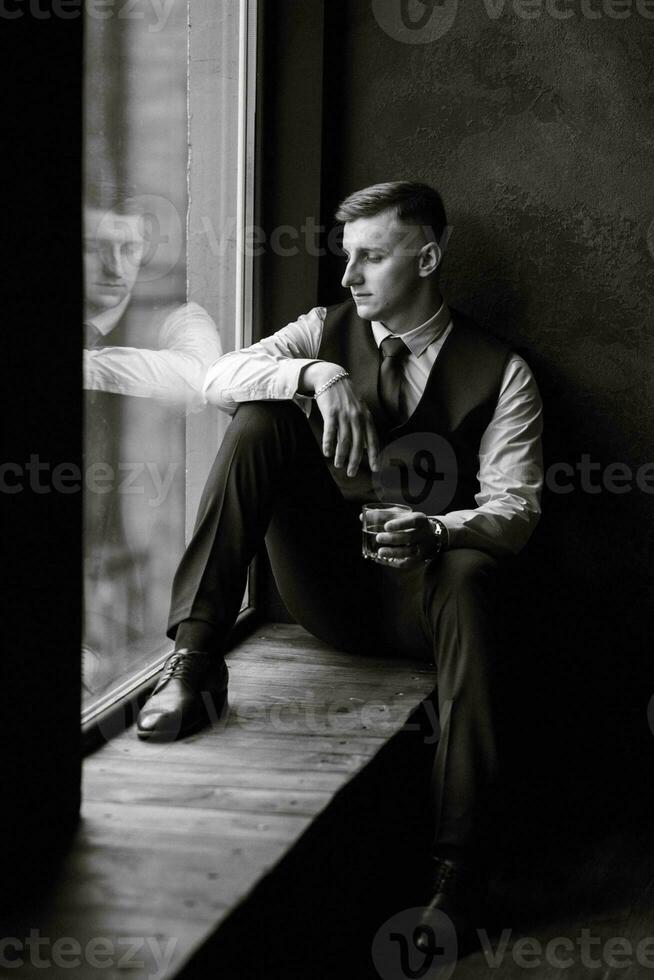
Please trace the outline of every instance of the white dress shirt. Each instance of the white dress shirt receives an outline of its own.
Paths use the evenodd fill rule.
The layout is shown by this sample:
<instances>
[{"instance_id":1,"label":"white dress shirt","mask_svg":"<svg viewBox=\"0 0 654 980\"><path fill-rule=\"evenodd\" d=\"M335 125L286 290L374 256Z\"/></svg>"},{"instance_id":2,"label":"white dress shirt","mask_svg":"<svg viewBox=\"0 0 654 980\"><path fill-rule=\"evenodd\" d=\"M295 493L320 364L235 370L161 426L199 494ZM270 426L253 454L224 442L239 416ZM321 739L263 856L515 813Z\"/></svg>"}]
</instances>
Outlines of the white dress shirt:
<instances>
[{"instance_id":1,"label":"white dress shirt","mask_svg":"<svg viewBox=\"0 0 654 980\"><path fill-rule=\"evenodd\" d=\"M202 388L207 369L223 351L215 322L199 304L192 302L183 305L171 312L164 321L159 332L158 349L144 349L132 347L108 346L84 351L84 388L140 397L153 398L166 403L184 405L189 411L198 411L205 406ZM129 296L120 306L89 321L100 334L107 336L122 314L129 301Z\"/></svg>"},{"instance_id":2,"label":"white dress shirt","mask_svg":"<svg viewBox=\"0 0 654 980\"><path fill-rule=\"evenodd\" d=\"M507 360L496 409L480 443L478 480L480 488L475 497L477 507L438 515L448 529L448 547L476 548L498 555L520 552L539 520L542 483L542 403L530 368L518 354L511 354ZM209 367L204 386L204 395L208 402L231 414L242 401L293 399L308 417L313 399L297 393L301 370L318 359L326 311L326 307L317 307L267 338L243 350L225 354ZM401 401L407 417L416 409L432 368L450 331L455 329L448 309L444 304L428 321L401 335L411 353L402 359L403 378ZM371 328L377 347L391 332L382 323L372 322Z\"/></svg>"}]
</instances>

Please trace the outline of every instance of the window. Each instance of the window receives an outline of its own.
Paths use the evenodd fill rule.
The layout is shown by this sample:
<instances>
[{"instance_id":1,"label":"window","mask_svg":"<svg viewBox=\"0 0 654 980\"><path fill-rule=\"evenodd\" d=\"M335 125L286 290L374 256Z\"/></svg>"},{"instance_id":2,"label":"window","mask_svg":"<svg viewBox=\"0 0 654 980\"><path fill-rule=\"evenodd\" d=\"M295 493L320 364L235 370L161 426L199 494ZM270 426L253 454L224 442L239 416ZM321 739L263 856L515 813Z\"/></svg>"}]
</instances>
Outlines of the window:
<instances>
[{"instance_id":1,"label":"window","mask_svg":"<svg viewBox=\"0 0 654 980\"><path fill-rule=\"evenodd\" d=\"M85 452L83 706L86 721L156 670L169 648L165 631L172 578L192 526L201 490L228 420L202 402L201 385L207 367L220 353L251 342L252 267L243 241L253 210L256 0L194 0L193 7L181 4L154 5L143 0L117 16L87 16L85 58L85 169L84 198L85 296Z\"/></svg>"}]
</instances>

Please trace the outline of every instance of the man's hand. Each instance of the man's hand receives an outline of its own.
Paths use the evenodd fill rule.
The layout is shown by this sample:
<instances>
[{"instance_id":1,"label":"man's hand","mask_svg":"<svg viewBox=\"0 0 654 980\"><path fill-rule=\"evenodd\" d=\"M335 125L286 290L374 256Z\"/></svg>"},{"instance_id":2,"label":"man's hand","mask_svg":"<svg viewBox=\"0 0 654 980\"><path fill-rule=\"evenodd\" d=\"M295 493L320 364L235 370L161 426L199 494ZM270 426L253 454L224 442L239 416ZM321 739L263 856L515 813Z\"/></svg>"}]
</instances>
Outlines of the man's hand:
<instances>
[{"instance_id":1,"label":"man's hand","mask_svg":"<svg viewBox=\"0 0 654 980\"><path fill-rule=\"evenodd\" d=\"M365 403L358 398L349 378L344 378L328 388L315 400L324 420L322 451L327 458L334 457L334 464L338 469L347 464L347 476L354 477L358 470L365 449L367 452L371 470L377 471L379 467L379 443L372 416ZM333 377L344 369L338 365L327 362L315 362L302 372L302 391L312 394Z\"/></svg>"},{"instance_id":2,"label":"man's hand","mask_svg":"<svg viewBox=\"0 0 654 980\"><path fill-rule=\"evenodd\" d=\"M437 551L435 535L426 515L419 512L411 512L386 522L383 532L377 533L377 541L380 546L378 553L379 557L391 561L394 566L401 569L415 568L436 555Z\"/></svg>"}]
</instances>

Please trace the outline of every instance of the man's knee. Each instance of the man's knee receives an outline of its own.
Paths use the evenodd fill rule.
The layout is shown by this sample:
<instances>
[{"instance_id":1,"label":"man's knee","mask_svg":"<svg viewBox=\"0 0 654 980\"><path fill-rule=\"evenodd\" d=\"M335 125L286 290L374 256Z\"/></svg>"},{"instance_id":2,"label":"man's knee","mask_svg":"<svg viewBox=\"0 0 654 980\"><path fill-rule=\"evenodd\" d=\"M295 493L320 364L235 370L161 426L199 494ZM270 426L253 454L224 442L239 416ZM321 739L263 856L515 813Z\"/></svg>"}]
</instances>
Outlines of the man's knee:
<instances>
[{"instance_id":1,"label":"man's knee","mask_svg":"<svg viewBox=\"0 0 654 980\"><path fill-rule=\"evenodd\" d=\"M428 566L425 577L425 597L427 601L436 593L451 595L474 594L481 594L493 588L499 568L499 562L489 554L473 549L455 549L445 552Z\"/></svg>"},{"instance_id":2,"label":"man's knee","mask_svg":"<svg viewBox=\"0 0 654 980\"><path fill-rule=\"evenodd\" d=\"M310 441L311 434L305 417L296 405L289 401L253 401L243 403L238 406L227 429L222 447L222 455L228 454L231 458L234 453L240 454L268 446L273 447L284 456L294 452L294 448Z\"/></svg>"},{"instance_id":3,"label":"man's knee","mask_svg":"<svg viewBox=\"0 0 654 980\"><path fill-rule=\"evenodd\" d=\"M442 574L446 574L454 579L463 581L486 578L494 574L498 567L498 561L487 553L472 548L462 548L444 552L441 557Z\"/></svg>"},{"instance_id":4,"label":"man's knee","mask_svg":"<svg viewBox=\"0 0 654 980\"><path fill-rule=\"evenodd\" d=\"M234 432L245 433L252 436L262 438L272 432L277 431L280 426L285 427L303 422L302 414L294 403L287 401L252 401L241 403L237 408L233 416L230 427Z\"/></svg>"}]
</instances>

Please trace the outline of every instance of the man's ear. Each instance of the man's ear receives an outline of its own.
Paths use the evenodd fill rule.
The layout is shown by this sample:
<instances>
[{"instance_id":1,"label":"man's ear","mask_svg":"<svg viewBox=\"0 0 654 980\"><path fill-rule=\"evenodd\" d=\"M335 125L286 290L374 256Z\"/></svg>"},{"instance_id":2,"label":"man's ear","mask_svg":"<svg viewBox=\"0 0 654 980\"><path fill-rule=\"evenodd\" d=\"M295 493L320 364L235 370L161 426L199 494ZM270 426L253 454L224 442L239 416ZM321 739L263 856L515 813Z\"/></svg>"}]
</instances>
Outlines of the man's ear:
<instances>
[{"instance_id":1,"label":"man's ear","mask_svg":"<svg viewBox=\"0 0 654 980\"><path fill-rule=\"evenodd\" d=\"M442 260L442 252L438 244L434 240L423 246L420 251L419 262L419 276L426 277L433 274L438 268Z\"/></svg>"}]
</instances>

